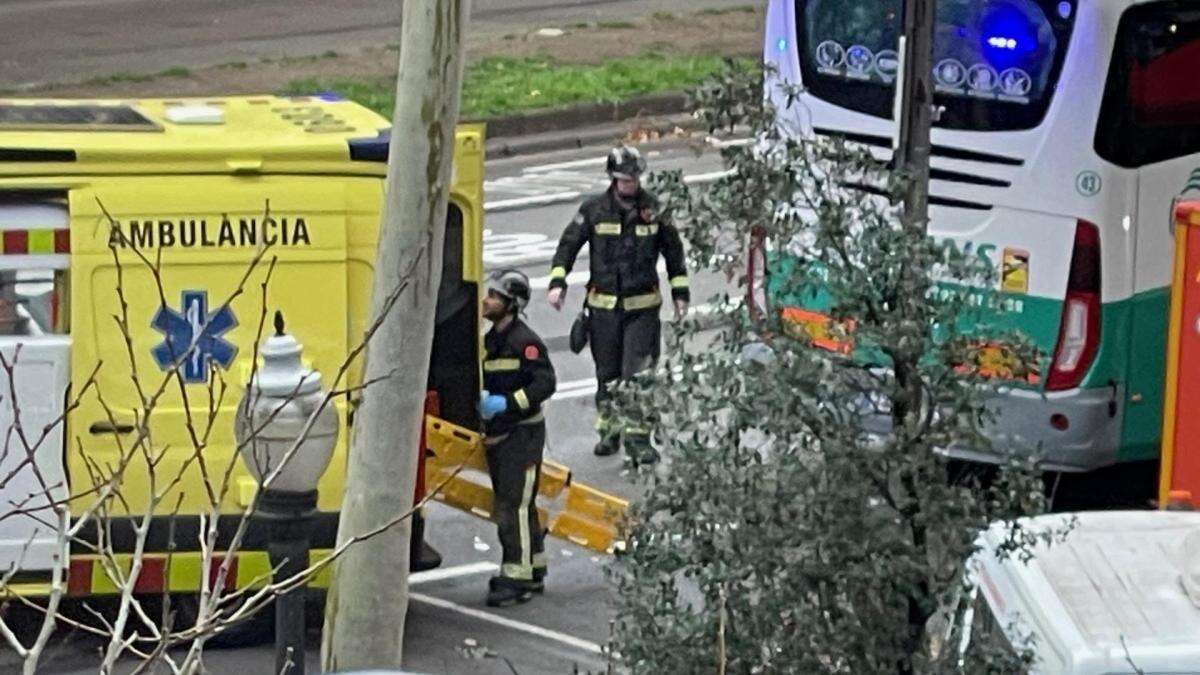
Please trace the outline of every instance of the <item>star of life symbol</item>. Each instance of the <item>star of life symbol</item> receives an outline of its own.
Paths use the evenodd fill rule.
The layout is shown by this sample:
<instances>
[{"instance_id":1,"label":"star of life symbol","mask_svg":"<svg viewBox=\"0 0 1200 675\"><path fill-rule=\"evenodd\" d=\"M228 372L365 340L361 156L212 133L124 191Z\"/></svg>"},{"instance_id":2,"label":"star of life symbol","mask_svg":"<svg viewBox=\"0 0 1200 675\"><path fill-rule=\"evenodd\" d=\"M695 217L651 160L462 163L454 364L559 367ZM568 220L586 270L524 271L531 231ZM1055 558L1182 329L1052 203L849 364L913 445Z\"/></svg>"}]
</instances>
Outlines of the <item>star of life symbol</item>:
<instances>
[{"instance_id":1,"label":"star of life symbol","mask_svg":"<svg viewBox=\"0 0 1200 675\"><path fill-rule=\"evenodd\" d=\"M207 291L182 291L182 311L178 312L168 307L160 307L150 325L164 335L164 341L152 350L153 357L162 371L170 370L174 364L179 363L184 381L190 384L207 384L210 363L215 362L227 371L231 367L238 350L236 346L226 340L223 336L238 325L234 315L228 306L223 306L213 314L208 313Z\"/></svg>"}]
</instances>

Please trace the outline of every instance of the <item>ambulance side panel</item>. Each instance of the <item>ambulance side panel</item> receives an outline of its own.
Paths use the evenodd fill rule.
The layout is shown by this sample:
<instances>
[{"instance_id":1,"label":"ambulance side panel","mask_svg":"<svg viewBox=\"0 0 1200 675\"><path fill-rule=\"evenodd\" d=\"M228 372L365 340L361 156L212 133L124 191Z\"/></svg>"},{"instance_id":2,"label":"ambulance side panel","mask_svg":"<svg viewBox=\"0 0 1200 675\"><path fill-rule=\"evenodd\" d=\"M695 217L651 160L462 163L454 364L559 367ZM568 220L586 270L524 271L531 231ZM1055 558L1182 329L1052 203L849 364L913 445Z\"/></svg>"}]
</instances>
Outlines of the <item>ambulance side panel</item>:
<instances>
[{"instance_id":1,"label":"ambulance side panel","mask_svg":"<svg viewBox=\"0 0 1200 675\"><path fill-rule=\"evenodd\" d=\"M283 313L287 331L303 343L307 364L321 373L326 388L344 388L348 383L333 381L347 357L347 229L363 221L371 206L364 206L378 178L181 176L99 179L70 191L73 274L76 297L71 307L76 344L72 381L79 388L99 363L95 395L87 397L73 416L72 442L83 448L69 455L68 465L75 483L89 475L85 464L114 465L136 439L146 401L157 401L152 407L149 444L158 462L152 473L144 461L133 461L123 492L129 515L168 514L177 502L181 515L211 511L216 501L224 512L239 511L253 496L256 485L236 457L232 417L253 369L257 345L269 334L273 312ZM331 465L320 485L320 510L336 511L341 500L347 438L342 433ZM186 344L205 321L212 325L191 359L171 360L172 344ZM166 374L178 362L189 382L184 387ZM116 260L108 244L113 236L120 236ZM335 404L344 422L344 398ZM87 486L72 484L76 494Z\"/></svg>"}]
</instances>

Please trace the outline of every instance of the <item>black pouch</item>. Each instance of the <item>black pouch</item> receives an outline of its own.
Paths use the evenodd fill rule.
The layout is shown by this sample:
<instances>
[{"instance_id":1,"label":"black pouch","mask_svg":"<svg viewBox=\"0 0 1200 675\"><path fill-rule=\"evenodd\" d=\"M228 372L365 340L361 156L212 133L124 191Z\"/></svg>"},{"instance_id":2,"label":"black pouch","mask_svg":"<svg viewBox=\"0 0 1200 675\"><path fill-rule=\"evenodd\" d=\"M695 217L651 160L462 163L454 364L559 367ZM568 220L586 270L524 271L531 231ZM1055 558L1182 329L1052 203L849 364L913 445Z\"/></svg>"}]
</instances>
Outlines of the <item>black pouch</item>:
<instances>
[{"instance_id":1,"label":"black pouch","mask_svg":"<svg viewBox=\"0 0 1200 675\"><path fill-rule=\"evenodd\" d=\"M585 301L585 304L577 316L572 325L569 335L569 347L573 353L580 354L587 345L590 334L590 313Z\"/></svg>"}]
</instances>

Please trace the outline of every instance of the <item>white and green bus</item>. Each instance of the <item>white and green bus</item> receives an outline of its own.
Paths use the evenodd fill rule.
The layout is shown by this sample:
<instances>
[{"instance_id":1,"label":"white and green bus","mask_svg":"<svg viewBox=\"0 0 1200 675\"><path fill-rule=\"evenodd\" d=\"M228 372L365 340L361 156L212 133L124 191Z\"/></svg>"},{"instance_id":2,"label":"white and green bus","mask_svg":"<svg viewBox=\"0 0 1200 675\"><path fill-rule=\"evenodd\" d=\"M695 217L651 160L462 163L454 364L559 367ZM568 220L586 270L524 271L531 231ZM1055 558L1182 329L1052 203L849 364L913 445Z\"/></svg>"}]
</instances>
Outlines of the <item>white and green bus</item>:
<instances>
[{"instance_id":1,"label":"white and green bus","mask_svg":"<svg viewBox=\"0 0 1200 675\"><path fill-rule=\"evenodd\" d=\"M1173 251L1170 211L1175 198L1190 187L1200 190L1200 0L938 0L934 56L935 101L942 111L933 131L931 234L968 245L994 262L1009 319L1048 356L1038 375L1001 395L996 424L987 433L999 446L1040 447L1049 470L1085 471L1119 463L1157 459L1161 433L1168 307ZM904 0L770 0L763 53L774 78L803 88L795 105L784 105L777 82L767 83L779 103L780 122L803 135L840 135L869 147L880 159L890 159L896 129L893 113ZM987 461L993 457L948 449L962 459Z\"/></svg>"}]
</instances>

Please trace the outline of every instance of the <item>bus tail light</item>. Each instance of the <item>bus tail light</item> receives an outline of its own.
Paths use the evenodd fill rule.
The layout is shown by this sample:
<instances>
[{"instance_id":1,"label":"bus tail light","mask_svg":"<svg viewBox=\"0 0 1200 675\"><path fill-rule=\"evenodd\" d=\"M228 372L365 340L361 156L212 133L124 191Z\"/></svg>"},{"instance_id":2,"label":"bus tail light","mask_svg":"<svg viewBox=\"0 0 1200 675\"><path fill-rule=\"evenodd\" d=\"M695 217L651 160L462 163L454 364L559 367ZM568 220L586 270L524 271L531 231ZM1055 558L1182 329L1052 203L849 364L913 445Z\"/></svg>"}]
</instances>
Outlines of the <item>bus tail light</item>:
<instances>
[{"instance_id":1,"label":"bus tail light","mask_svg":"<svg viewBox=\"0 0 1200 675\"><path fill-rule=\"evenodd\" d=\"M1101 267L1099 230L1094 224L1080 220L1077 225L1069 275L1058 340L1046 386L1047 391L1062 391L1078 387L1093 363L1099 347L1101 303L1100 299Z\"/></svg>"}]
</instances>

